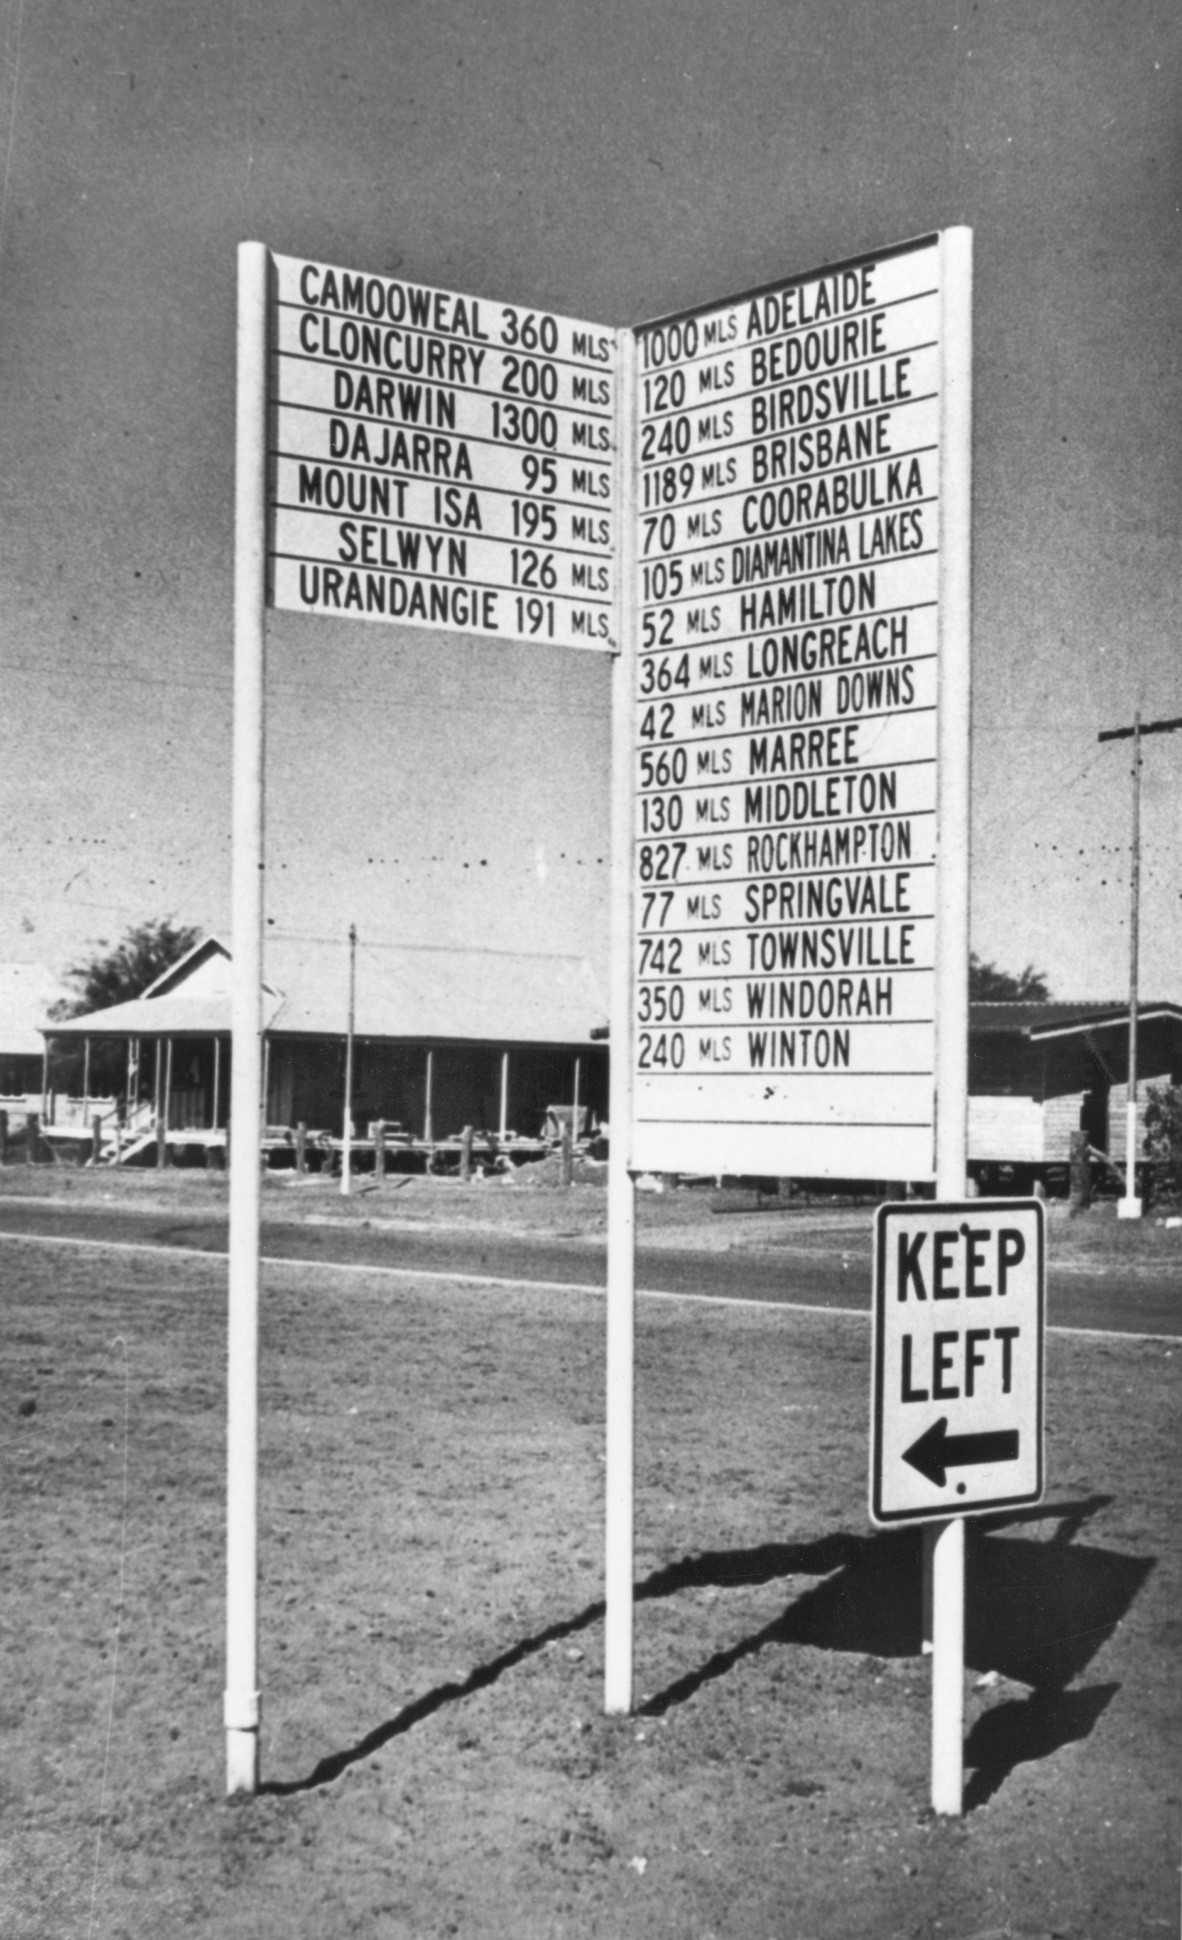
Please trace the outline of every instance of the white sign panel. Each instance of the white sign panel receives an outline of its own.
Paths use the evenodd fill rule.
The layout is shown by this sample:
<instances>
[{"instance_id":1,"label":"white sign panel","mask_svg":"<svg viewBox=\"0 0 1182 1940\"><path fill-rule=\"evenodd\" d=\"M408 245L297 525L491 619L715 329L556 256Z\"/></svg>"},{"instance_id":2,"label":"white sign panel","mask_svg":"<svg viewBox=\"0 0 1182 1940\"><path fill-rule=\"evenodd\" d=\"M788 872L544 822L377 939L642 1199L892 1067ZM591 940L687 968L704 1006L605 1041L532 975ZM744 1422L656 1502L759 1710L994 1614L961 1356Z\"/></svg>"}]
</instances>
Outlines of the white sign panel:
<instances>
[{"instance_id":1,"label":"white sign panel","mask_svg":"<svg viewBox=\"0 0 1182 1940\"><path fill-rule=\"evenodd\" d=\"M298 611L604 649L614 645L614 477L618 372L617 333L600 325L275 255L270 583L272 605Z\"/></svg>"},{"instance_id":2,"label":"white sign panel","mask_svg":"<svg viewBox=\"0 0 1182 1940\"><path fill-rule=\"evenodd\" d=\"M871 1519L882 1525L1039 1502L1043 1492L1043 1389L1045 1285L1044 1210L1040 1202L975 1200L961 1204L914 1202L879 1207L876 1230L871 1482Z\"/></svg>"},{"instance_id":3,"label":"white sign panel","mask_svg":"<svg viewBox=\"0 0 1182 1940\"><path fill-rule=\"evenodd\" d=\"M934 1177L937 733L941 639L941 407L945 370L939 236L637 331L636 600L640 615L635 694L634 1166L661 1170L922 1179Z\"/></svg>"}]
</instances>

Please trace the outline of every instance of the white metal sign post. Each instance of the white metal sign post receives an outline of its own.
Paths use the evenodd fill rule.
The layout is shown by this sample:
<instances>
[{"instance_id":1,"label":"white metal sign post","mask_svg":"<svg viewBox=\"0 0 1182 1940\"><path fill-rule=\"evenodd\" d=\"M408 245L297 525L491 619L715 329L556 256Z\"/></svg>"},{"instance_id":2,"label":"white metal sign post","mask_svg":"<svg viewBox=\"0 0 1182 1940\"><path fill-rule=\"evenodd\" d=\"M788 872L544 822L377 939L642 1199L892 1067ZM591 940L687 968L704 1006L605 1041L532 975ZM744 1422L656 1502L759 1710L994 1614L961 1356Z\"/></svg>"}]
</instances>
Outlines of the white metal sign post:
<instances>
[{"instance_id":1,"label":"white metal sign post","mask_svg":"<svg viewBox=\"0 0 1182 1940\"><path fill-rule=\"evenodd\" d=\"M941 651L939 671L938 880L935 1002L936 1036L936 1193L938 1200L959 1201L967 1188L971 639L972 237L964 228L941 235L940 551ZM931 1799L935 1812L958 1817L963 1805L964 1606L964 1520L958 1516L934 1525L931 1547L932 1670Z\"/></svg>"},{"instance_id":2,"label":"white metal sign post","mask_svg":"<svg viewBox=\"0 0 1182 1940\"><path fill-rule=\"evenodd\" d=\"M626 1126L613 1096L612 1145L635 1170L933 1181L944 1198L964 1195L967 1104L971 329L971 233L955 228L636 330L635 421L623 517L635 554L620 576L637 621L622 630L632 670L630 711L618 710L614 762L630 764L630 929L617 913L612 949L628 952L627 1009L613 1009L613 1086L633 1111ZM936 1541L936 1678L961 1677L963 1526L954 1519ZM616 1620L608 1574L607 1709L620 1709L631 1672L631 1632ZM616 1070L630 1046L628 1091Z\"/></svg>"},{"instance_id":3,"label":"white metal sign post","mask_svg":"<svg viewBox=\"0 0 1182 1940\"><path fill-rule=\"evenodd\" d=\"M617 334L599 325L279 255L254 242L240 244L235 599L233 983L228 1371L226 1728L228 1793L253 1793L258 1785L257 1512L260 1127L262 1111L263 731L264 607L609 651L617 649Z\"/></svg>"},{"instance_id":4,"label":"white metal sign post","mask_svg":"<svg viewBox=\"0 0 1182 1940\"><path fill-rule=\"evenodd\" d=\"M257 1650L257 1401L262 1053L264 646L266 511L266 387L268 259L262 244L246 243L239 248L234 617L234 689L232 911L232 1053L230 1119L227 1471L227 1635L224 1709L228 1794L257 1790L260 1707Z\"/></svg>"},{"instance_id":5,"label":"white metal sign post","mask_svg":"<svg viewBox=\"0 0 1182 1940\"><path fill-rule=\"evenodd\" d=\"M635 1245L635 1187L632 1150L634 994L632 984L631 940L634 926L634 795L632 761L634 660L627 646L637 634L635 583L636 531L626 487L636 423L636 364L634 343L625 337L620 358L620 474L618 540L621 651L613 669L611 910L610 1071L605 1396L605 1648L604 1707L609 1716L630 1714L633 1703Z\"/></svg>"}]
</instances>

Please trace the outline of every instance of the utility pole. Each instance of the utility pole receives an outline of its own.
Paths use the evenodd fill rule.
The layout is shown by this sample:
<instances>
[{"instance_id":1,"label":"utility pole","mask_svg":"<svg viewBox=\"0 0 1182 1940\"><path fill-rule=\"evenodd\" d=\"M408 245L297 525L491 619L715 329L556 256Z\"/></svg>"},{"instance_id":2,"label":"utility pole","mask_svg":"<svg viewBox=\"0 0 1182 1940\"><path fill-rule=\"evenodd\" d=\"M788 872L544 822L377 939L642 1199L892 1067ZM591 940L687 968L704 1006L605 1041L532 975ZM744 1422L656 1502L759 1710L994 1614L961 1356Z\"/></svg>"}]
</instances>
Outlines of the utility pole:
<instances>
[{"instance_id":1,"label":"utility pole","mask_svg":"<svg viewBox=\"0 0 1182 1940\"><path fill-rule=\"evenodd\" d=\"M1117 1209L1119 1218L1140 1218L1143 1206L1136 1192L1138 1004L1139 956L1141 741L1143 734L1172 732L1182 729L1182 717L1142 724L1139 709L1131 726L1100 732L1099 742L1133 738L1133 770L1132 852L1130 878L1130 973L1128 1064L1126 1119L1126 1192Z\"/></svg>"},{"instance_id":2,"label":"utility pole","mask_svg":"<svg viewBox=\"0 0 1182 1940\"><path fill-rule=\"evenodd\" d=\"M355 924L351 924L348 933L349 957L347 1025L345 1049L342 1162L340 1191L344 1197L351 1194L351 1150L353 1131L353 1077L355 1010L356 957L357 932Z\"/></svg>"}]
</instances>

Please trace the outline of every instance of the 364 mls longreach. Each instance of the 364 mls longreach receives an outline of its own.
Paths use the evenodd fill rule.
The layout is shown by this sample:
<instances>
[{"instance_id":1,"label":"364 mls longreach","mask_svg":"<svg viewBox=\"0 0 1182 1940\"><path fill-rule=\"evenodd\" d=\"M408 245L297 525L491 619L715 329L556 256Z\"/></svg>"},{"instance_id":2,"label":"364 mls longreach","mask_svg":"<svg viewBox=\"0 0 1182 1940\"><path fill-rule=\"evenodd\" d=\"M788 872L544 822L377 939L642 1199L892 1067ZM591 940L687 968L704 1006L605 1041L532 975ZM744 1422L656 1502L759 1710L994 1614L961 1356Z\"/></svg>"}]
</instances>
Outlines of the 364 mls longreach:
<instances>
[{"instance_id":1,"label":"364 mls longreach","mask_svg":"<svg viewBox=\"0 0 1182 1940\"><path fill-rule=\"evenodd\" d=\"M944 489L951 446L945 424L949 368L967 367L968 352L945 315L956 283L937 235L638 329L635 598L640 616L635 685L635 1165L662 1170L920 1179L933 1178L939 705L944 655L968 649L945 628L945 554L958 526Z\"/></svg>"},{"instance_id":2,"label":"364 mls longreach","mask_svg":"<svg viewBox=\"0 0 1182 1940\"><path fill-rule=\"evenodd\" d=\"M957 1204L908 1203L880 1206L876 1225L871 1518L882 1525L1038 1502L1043 1494L1043 1400L1045 1273L1044 1213L1040 1201L974 1201Z\"/></svg>"}]
</instances>

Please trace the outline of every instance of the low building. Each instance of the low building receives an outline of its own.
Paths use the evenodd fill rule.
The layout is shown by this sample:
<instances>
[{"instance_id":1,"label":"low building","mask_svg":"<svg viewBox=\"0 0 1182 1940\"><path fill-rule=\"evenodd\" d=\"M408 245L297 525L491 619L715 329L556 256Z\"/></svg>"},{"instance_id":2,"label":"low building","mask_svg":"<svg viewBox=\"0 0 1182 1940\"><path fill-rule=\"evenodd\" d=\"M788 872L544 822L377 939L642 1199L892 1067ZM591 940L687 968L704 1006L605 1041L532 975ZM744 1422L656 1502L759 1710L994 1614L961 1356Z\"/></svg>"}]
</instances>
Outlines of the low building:
<instances>
[{"instance_id":1,"label":"low building","mask_svg":"<svg viewBox=\"0 0 1182 1940\"><path fill-rule=\"evenodd\" d=\"M607 1059L601 1034L607 1011L587 960L572 955L360 944L355 960L352 1119L358 1139L377 1121L391 1143L429 1149L457 1139L466 1126L499 1146L542 1141L553 1106L587 1127L607 1117ZM61 1023L46 1024L52 1124L63 1125L72 1114L68 1099L87 1093L86 1072L116 1056L120 1066L106 1139L118 1133L124 1157L148 1150L162 1125L169 1147L224 1147L229 1119L232 966L227 946L209 937L134 1000ZM350 954L344 941L268 945L263 1003L265 1127L271 1149L291 1143L298 1127L327 1150L343 1135Z\"/></svg>"},{"instance_id":2,"label":"low building","mask_svg":"<svg viewBox=\"0 0 1182 1940\"><path fill-rule=\"evenodd\" d=\"M43 1029L51 1005L65 995L62 985L50 971L35 962L0 963L0 1107L10 1110L41 1109L45 1045Z\"/></svg>"},{"instance_id":3,"label":"low building","mask_svg":"<svg viewBox=\"0 0 1182 1940\"><path fill-rule=\"evenodd\" d=\"M1129 1059L1129 1008L1127 1003L1005 1002L970 1005L969 1084L969 1161L972 1174L988 1188L1002 1166L1014 1168L1020 1179L1045 1177L1049 1169L1068 1165L1073 1133L1084 1131L1093 1150L1104 1154L1123 1171L1126 1160ZM1137 1073L1139 1098L1152 1083L1182 1083L1182 1005L1148 1001L1138 1006Z\"/></svg>"},{"instance_id":4,"label":"low building","mask_svg":"<svg viewBox=\"0 0 1182 1940\"><path fill-rule=\"evenodd\" d=\"M427 1151L456 1141L464 1126L500 1145L537 1143L567 1116L589 1130L608 1117L606 1007L588 962L578 956L363 944L356 955L353 1126L358 1139L378 1120L391 1143ZM229 1117L232 964L227 946L212 937L199 944L134 1001L59 1023L43 1022L51 993L40 997L38 1019L46 1036L46 1128L51 1138L85 1130L100 1115L106 1144L118 1135L124 1155L147 1153L162 1122L168 1145L215 1149L225 1144ZM1026 1187L1068 1165L1073 1134L1083 1130L1094 1151L1125 1167L1129 1006L1118 1002L1005 1002L970 1004L968 1167L980 1184ZM297 1126L329 1151L342 1135L349 983L348 945L343 942L268 945L264 994L265 1132L272 1150L291 1143ZM1182 1005L1149 1001L1139 1007L1138 1076L1141 1097L1151 1083L1182 1082ZM31 1021L21 1038L22 1075L40 1092L42 1060Z\"/></svg>"}]
</instances>

